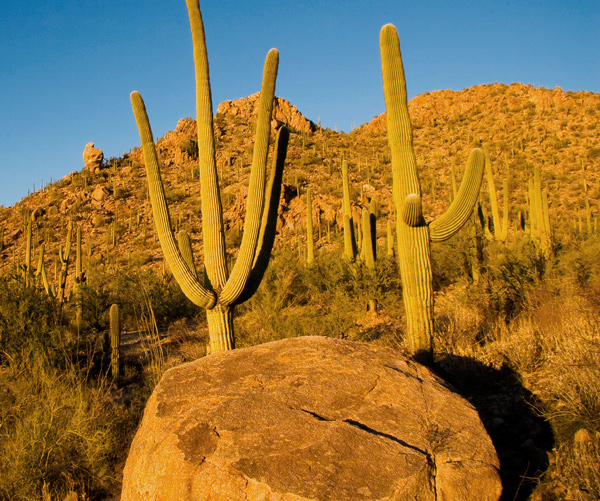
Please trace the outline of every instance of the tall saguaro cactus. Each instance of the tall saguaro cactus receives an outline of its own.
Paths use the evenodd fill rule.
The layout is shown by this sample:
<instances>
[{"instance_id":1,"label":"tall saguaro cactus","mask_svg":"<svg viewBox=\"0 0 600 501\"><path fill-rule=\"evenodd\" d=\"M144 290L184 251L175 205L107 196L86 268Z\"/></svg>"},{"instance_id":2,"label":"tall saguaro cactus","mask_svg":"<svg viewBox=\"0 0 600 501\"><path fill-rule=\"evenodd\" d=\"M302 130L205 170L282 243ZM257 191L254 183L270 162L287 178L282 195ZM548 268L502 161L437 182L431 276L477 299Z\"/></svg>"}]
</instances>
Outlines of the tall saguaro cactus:
<instances>
[{"instance_id":1,"label":"tall saguaro cactus","mask_svg":"<svg viewBox=\"0 0 600 501\"><path fill-rule=\"evenodd\" d=\"M459 192L446 212L430 223L426 223L423 216L421 192L413 146L413 134L408 110L406 86L398 36L395 26L388 24L383 27L380 34L380 44L384 95L386 105L388 140L392 155L393 197L396 210L396 221L398 257L403 287L403 296L407 318L407 335L408 347L411 354L427 358L431 357L433 348L433 307L432 276L430 256L430 242L444 241L456 233L469 218L479 195L484 166L484 152L478 148L470 154Z\"/></svg>"},{"instance_id":2,"label":"tall saguaro cactus","mask_svg":"<svg viewBox=\"0 0 600 501\"><path fill-rule=\"evenodd\" d=\"M212 105L204 30L198 0L186 0L193 39L196 86L198 140L198 158L200 174L206 280L203 284L183 257L172 232L167 204L158 166L158 159L144 103L139 93L133 91L131 100L142 143L153 213L160 242L167 262L183 291L192 302L206 309L210 339L210 353L234 349L233 307L249 298L264 274L274 239L282 175L289 133L283 126L277 136L270 184L266 187L266 172L272 111L279 55L277 49L271 49L266 58L260 95L258 119L248 194L247 211L242 240L237 260L230 274L227 267L224 228L215 152Z\"/></svg>"}]
</instances>

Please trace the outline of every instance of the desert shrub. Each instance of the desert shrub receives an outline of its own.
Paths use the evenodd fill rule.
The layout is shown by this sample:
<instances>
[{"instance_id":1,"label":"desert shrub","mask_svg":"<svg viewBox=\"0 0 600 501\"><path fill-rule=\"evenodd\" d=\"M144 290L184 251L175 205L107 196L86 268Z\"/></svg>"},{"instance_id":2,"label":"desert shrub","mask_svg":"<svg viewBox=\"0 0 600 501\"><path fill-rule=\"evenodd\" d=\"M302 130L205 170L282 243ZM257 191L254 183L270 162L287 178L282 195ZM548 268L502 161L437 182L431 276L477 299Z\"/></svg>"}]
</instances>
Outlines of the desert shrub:
<instances>
[{"instance_id":1,"label":"desert shrub","mask_svg":"<svg viewBox=\"0 0 600 501\"><path fill-rule=\"evenodd\" d=\"M397 272L394 261L379 259L375 270L367 270L359 265L349 263L339 255L339 251L321 254L311 266L307 266L299 260L296 254L288 249L282 249L276 253L257 292L250 300L239 308L238 321L239 328L236 332L236 341L240 347L290 337L318 335L342 338L356 337L357 320L365 317L369 301L373 301L382 308L394 308L401 297Z\"/></svg>"},{"instance_id":2,"label":"desert shrub","mask_svg":"<svg viewBox=\"0 0 600 501\"><path fill-rule=\"evenodd\" d=\"M114 482L110 459L116 445L112 437L112 410L106 387L102 383L90 384L82 379L74 369L60 370L48 365L46 360L39 356L35 356L25 363L11 365L3 369L4 374L0 381L0 460L0 499L13 501L47 499L62 499L70 492L86 495L100 494Z\"/></svg>"},{"instance_id":3,"label":"desert shrub","mask_svg":"<svg viewBox=\"0 0 600 501\"><path fill-rule=\"evenodd\" d=\"M3 356L17 362L29 357L32 351L38 351L51 359L55 358L62 347L61 334L59 326L59 318L57 305L41 290L33 287L25 287L23 281L15 277L0 277L0 351Z\"/></svg>"}]
</instances>

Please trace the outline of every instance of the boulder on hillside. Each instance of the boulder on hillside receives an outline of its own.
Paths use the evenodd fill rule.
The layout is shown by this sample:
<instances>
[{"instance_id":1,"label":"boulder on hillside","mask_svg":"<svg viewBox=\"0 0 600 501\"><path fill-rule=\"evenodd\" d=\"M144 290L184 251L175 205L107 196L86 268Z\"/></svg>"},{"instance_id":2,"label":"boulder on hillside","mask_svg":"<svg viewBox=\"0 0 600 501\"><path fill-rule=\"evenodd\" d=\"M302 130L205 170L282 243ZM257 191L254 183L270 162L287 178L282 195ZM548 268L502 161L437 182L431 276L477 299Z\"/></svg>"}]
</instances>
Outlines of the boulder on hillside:
<instances>
[{"instance_id":1,"label":"boulder on hillside","mask_svg":"<svg viewBox=\"0 0 600 501\"><path fill-rule=\"evenodd\" d=\"M83 160L85 164L85 168L89 170L91 173L95 173L101 168L103 159L104 159L103 152L99 149L95 147L93 142L89 142L91 143L86 144L83 154Z\"/></svg>"},{"instance_id":2,"label":"boulder on hillside","mask_svg":"<svg viewBox=\"0 0 600 501\"><path fill-rule=\"evenodd\" d=\"M474 408L431 371L388 348L321 337L294 338L212 355L167 371L149 399L142 422L131 447L125 468L122 501L147 500L296 500L497 500L501 493L498 456Z\"/></svg>"}]
</instances>

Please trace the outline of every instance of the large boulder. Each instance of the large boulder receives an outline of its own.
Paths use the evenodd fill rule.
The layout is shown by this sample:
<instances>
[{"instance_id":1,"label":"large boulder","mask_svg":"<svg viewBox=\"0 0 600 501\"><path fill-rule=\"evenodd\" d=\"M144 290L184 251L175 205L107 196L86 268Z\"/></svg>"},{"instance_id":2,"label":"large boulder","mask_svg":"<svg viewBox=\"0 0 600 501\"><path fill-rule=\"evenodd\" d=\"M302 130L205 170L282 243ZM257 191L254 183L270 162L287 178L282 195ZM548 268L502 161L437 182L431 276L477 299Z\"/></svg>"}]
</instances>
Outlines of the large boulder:
<instances>
[{"instance_id":1,"label":"large boulder","mask_svg":"<svg viewBox=\"0 0 600 501\"><path fill-rule=\"evenodd\" d=\"M98 172L102 166L102 162L104 158L103 152L99 149L95 147L93 142L91 142L86 144L83 154L83 160L85 164L85 168L92 173Z\"/></svg>"},{"instance_id":2,"label":"large boulder","mask_svg":"<svg viewBox=\"0 0 600 501\"><path fill-rule=\"evenodd\" d=\"M475 409L451 387L427 369L388 348L321 337L303 337L212 355L167 371L150 398L125 466L122 501L189 500L438 500L497 500L501 493L498 457Z\"/></svg>"}]
</instances>

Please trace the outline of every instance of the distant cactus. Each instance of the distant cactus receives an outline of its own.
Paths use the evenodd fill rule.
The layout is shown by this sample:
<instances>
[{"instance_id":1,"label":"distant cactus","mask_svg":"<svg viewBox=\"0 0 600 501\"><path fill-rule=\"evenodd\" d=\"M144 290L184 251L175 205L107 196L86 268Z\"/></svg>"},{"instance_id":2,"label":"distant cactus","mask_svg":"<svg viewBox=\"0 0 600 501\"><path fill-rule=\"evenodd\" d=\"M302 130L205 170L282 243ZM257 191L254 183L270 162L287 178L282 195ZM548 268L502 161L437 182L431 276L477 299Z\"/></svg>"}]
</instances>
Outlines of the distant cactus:
<instances>
[{"instance_id":1,"label":"distant cactus","mask_svg":"<svg viewBox=\"0 0 600 501\"><path fill-rule=\"evenodd\" d=\"M32 241L32 224L31 219L29 219L27 225L26 247L25 252L26 257L25 258L24 276L25 282L25 286L28 287L31 285L32 270L31 263Z\"/></svg>"},{"instance_id":2,"label":"distant cactus","mask_svg":"<svg viewBox=\"0 0 600 501\"><path fill-rule=\"evenodd\" d=\"M59 248L59 260L61 264L58 285L58 291L57 295L59 302L63 303L66 298L66 285L68 266L71 250L72 240L73 224L70 220L68 224L66 241L64 251L62 245Z\"/></svg>"},{"instance_id":3,"label":"distant cactus","mask_svg":"<svg viewBox=\"0 0 600 501\"><path fill-rule=\"evenodd\" d=\"M47 275L44 262L45 245L43 242L40 246L39 253L40 254L39 258L38 269L37 273L41 278L43 286L46 292L49 297L54 298L55 296L51 286L50 285Z\"/></svg>"},{"instance_id":4,"label":"distant cactus","mask_svg":"<svg viewBox=\"0 0 600 501\"><path fill-rule=\"evenodd\" d=\"M283 167L289 134L288 129L282 126L277 136L271 181L267 190L266 185L266 169L275 84L279 55L276 49L269 51L265 63L260 99L252 168L249 184L246 221L238 258L230 274L227 267L222 207L218 183L213 126L213 118L204 30L198 0L186 0L192 33L196 76L197 118L203 225L206 283L202 283L192 271L181 254L172 232L168 209L158 166L158 159L144 103L138 92L132 92L131 100L142 143L155 222L162 249L173 274L186 295L191 301L207 310L210 341L209 352L214 353L234 348L233 307L247 299L262 279L274 239Z\"/></svg>"},{"instance_id":5,"label":"distant cactus","mask_svg":"<svg viewBox=\"0 0 600 501\"><path fill-rule=\"evenodd\" d=\"M529 214L531 238L546 258L550 257L552 251L551 232L548 207L548 200L546 192L541 188L541 176L539 166L534 166L534 178L529 180L528 186L529 202Z\"/></svg>"},{"instance_id":6,"label":"distant cactus","mask_svg":"<svg viewBox=\"0 0 600 501\"><path fill-rule=\"evenodd\" d=\"M403 287L403 295L407 318L407 339L409 353L428 359L432 356L433 320L433 304L432 275L430 257L430 241L438 242L448 239L458 231L471 215L479 194L485 161L483 151L477 148L470 155L459 191L446 213L427 225L423 217L421 191L418 178L413 143L412 127L408 111L406 88L398 36L394 25L388 24L381 29L380 43L384 93L387 112L388 142L392 153L393 195L397 217L396 222L398 257Z\"/></svg>"},{"instance_id":7,"label":"distant cactus","mask_svg":"<svg viewBox=\"0 0 600 501\"><path fill-rule=\"evenodd\" d=\"M311 265L310 264L314 263L315 258L314 253L314 237L313 232L312 209L312 192L309 187L306 194L307 216L307 264Z\"/></svg>"},{"instance_id":8,"label":"distant cactus","mask_svg":"<svg viewBox=\"0 0 600 501\"><path fill-rule=\"evenodd\" d=\"M83 315L83 285L85 281L85 275L82 268L82 248L81 244L82 240L81 229L79 226L76 233L76 266L73 290L76 303L76 318L77 326L81 326Z\"/></svg>"},{"instance_id":9,"label":"distant cactus","mask_svg":"<svg viewBox=\"0 0 600 501\"><path fill-rule=\"evenodd\" d=\"M354 224L350 199L350 184L348 170L348 164L346 160L343 160L342 165L343 198L343 221L344 243L344 251L346 256L350 262L355 262L357 251L357 246L354 228Z\"/></svg>"},{"instance_id":10,"label":"distant cactus","mask_svg":"<svg viewBox=\"0 0 600 501\"><path fill-rule=\"evenodd\" d=\"M113 378L113 383L117 385L120 373L120 346L121 330L119 314L119 308L117 304L112 304L109 311L110 340L111 352L111 370Z\"/></svg>"},{"instance_id":11,"label":"distant cactus","mask_svg":"<svg viewBox=\"0 0 600 501\"><path fill-rule=\"evenodd\" d=\"M490 204L492 211L492 229L486 232L487 237L501 242L505 242L508 234L508 216L509 212L508 199L508 182L505 178L503 181L503 216L501 221L500 217L491 162L488 149L484 147L485 159L485 172L488 185ZM486 217L486 229L490 228Z\"/></svg>"},{"instance_id":12,"label":"distant cactus","mask_svg":"<svg viewBox=\"0 0 600 501\"><path fill-rule=\"evenodd\" d=\"M387 236L387 257L389 258L393 258L395 254L394 249L394 243L392 226L392 222L388 219L386 228Z\"/></svg>"},{"instance_id":13,"label":"distant cactus","mask_svg":"<svg viewBox=\"0 0 600 501\"><path fill-rule=\"evenodd\" d=\"M362 214L362 228L363 240L362 251L364 262L367 268L371 269L375 269L375 261L376 257L375 246L376 243L373 237L373 220L372 215L368 209L363 209Z\"/></svg>"}]
</instances>

